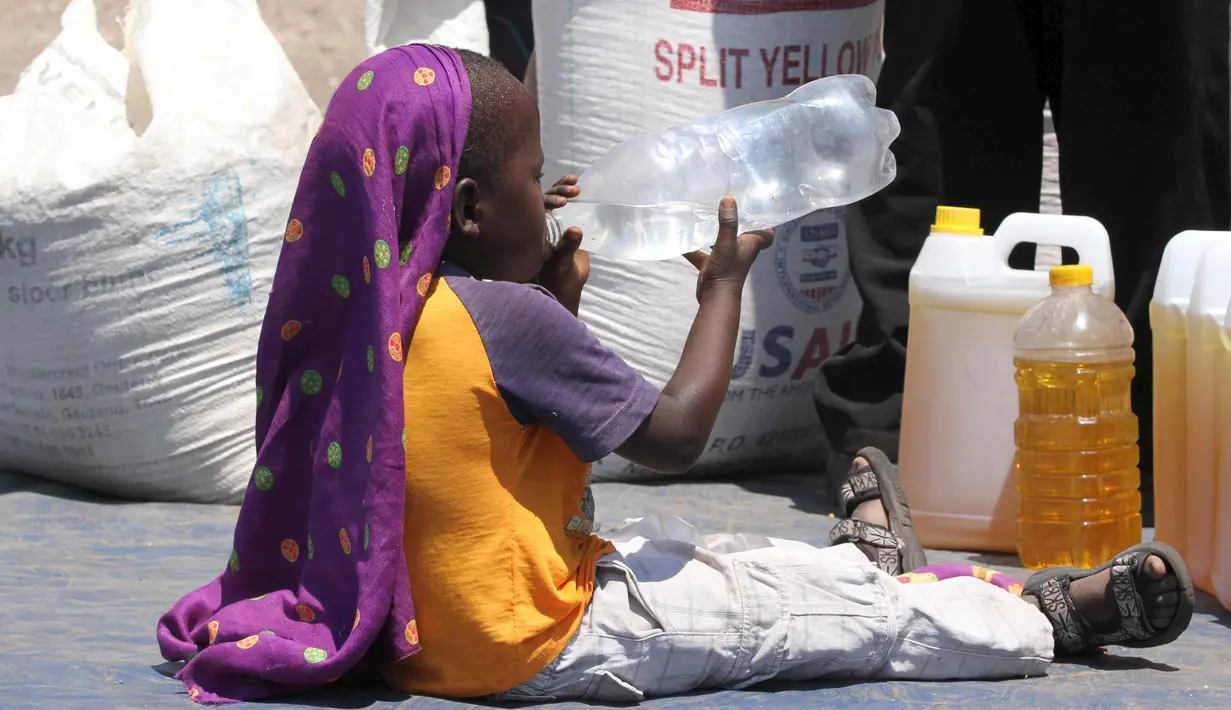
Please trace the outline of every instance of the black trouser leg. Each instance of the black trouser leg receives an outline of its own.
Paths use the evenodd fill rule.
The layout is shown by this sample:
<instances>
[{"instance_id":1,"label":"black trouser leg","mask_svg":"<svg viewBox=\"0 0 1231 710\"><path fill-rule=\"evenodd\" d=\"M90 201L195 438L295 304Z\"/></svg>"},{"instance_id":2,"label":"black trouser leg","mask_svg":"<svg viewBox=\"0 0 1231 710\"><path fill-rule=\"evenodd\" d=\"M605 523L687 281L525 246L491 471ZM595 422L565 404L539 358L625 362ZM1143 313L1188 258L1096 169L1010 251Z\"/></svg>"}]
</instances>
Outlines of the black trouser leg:
<instances>
[{"instance_id":1,"label":"black trouser leg","mask_svg":"<svg viewBox=\"0 0 1231 710\"><path fill-rule=\"evenodd\" d=\"M490 50L491 56L504 64L515 77L524 77L527 68L529 58L534 47L533 25L530 0L486 0L485 4L490 41Z\"/></svg>"},{"instance_id":2,"label":"black trouser leg","mask_svg":"<svg viewBox=\"0 0 1231 710\"><path fill-rule=\"evenodd\" d=\"M1205 145L1203 166L1209 196L1214 228L1223 231L1231 230L1231 139L1228 134L1231 129L1231 103L1228 98L1231 91L1231 77L1228 48L1231 43L1231 2L1210 2L1207 9L1209 16L1206 24L1209 35L1206 49L1211 71L1207 79L1207 109L1204 134Z\"/></svg>"},{"instance_id":3,"label":"black trouser leg","mask_svg":"<svg viewBox=\"0 0 1231 710\"><path fill-rule=\"evenodd\" d=\"M1063 3L1060 43L1061 73L1057 95L1051 96L1059 143L1061 192L1065 213L1093 216L1107 228L1111 241L1116 280L1116 299L1136 331L1137 374L1133 386L1133 404L1139 418L1144 492L1152 489L1152 353L1148 309L1162 252L1169 238L1186 229L1207 229L1216 226L1205 176L1205 161L1223 165L1220 176L1225 179L1227 156L1225 142L1217 157L1207 153L1207 120L1213 120L1210 108L1220 92L1225 112L1226 87L1213 92L1211 85L1217 62L1211 60L1214 37L1222 37L1219 50L1226 61L1227 4L1204 0L1086 0ZM1225 136L1227 116L1217 116ZM1208 23L1217 21L1222 32L1214 32Z\"/></svg>"},{"instance_id":4,"label":"black trouser leg","mask_svg":"<svg viewBox=\"0 0 1231 710\"><path fill-rule=\"evenodd\" d=\"M909 315L907 287L909 272L928 233L938 204L979 207L984 212L984 227L991 232L1008 213L1038 210L1041 166L1042 93L1038 90L1023 33L1010 4L993 0L938 2L934 0L888 0L886 7L886 63L881 75L879 100L898 114L903 133L892 148L898 161L898 176L892 185L853 208L848 227L852 274L865 304L854 343L824 364L816 391L817 410L832 449L828 469L836 476L845 471L853 454L864 446L878 446L896 461ZM933 43L921 42L915 34L921 26L931 28Z\"/></svg>"}]
</instances>

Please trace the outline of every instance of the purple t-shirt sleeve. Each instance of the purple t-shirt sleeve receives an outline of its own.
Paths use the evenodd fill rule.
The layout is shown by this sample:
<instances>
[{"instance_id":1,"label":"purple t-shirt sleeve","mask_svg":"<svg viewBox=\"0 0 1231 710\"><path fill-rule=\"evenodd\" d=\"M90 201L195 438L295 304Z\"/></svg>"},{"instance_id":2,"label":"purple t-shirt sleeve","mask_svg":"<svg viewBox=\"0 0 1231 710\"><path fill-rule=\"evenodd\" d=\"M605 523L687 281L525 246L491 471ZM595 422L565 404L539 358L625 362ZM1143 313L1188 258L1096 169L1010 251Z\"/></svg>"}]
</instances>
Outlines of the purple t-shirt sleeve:
<instances>
[{"instance_id":1,"label":"purple t-shirt sleeve","mask_svg":"<svg viewBox=\"0 0 1231 710\"><path fill-rule=\"evenodd\" d=\"M560 437L581 461L589 463L609 455L635 432L656 407L660 391L640 376L625 361L598 341L591 332L546 291L535 286L450 277L447 282L468 310L485 345L494 379L512 414L522 424L541 423Z\"/></svg>"}]
</instances>

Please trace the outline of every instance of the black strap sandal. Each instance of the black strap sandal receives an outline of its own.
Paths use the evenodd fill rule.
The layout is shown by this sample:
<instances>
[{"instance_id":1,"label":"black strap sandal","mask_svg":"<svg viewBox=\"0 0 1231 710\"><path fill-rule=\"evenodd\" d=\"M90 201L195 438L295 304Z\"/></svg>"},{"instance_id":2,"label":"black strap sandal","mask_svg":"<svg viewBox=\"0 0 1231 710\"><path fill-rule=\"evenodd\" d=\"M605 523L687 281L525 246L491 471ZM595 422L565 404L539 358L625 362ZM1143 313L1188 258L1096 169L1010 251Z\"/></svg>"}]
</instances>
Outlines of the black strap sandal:
<instances>
[{"instance_id":1,"label":"black strap sandal","mask_svg":"<svg viewBox=\"0 0 1231 710\"><path fill-rule=\"evenodd\" d=\"M1162 542L1150 542L1134 546L1121 553L1114 559L1094 569L1058 568L1041 571L1031 576L1024 586L1024 595L1033 595L1039 602L1042 610L1053 626L1057 656L1072 656L1086 654L1108 645L1142 648L1156 647L1176 640L1188 627L1194 611L1194 589L1188 569L1177 551ZM1137 584L1145 562L1149 556L1158 556L1177 581L1178 600L1175 617L1165 629L1155 631L1148 619L1148 607ZM1070 591L1073 582L1099 573L1111 569L1111 589L1119 610L1119 622L1109 627L1095 628L1078 613Z\"/></svg>"},{"instance_id":2,"label":"black strap sandal","mask_svg":"<svg viewBox=\"0 0 1231 710\"><path fill-rule=\"evenodd\" d=\"M867 461L868 465L853 468L847 480L840 488L841 505L845 516L832 530L829 537L829 545L854 543L882 570L896 576L927 565L924 549L914 534L909 505L897 474L897 469L883 452L874 448L864 448L856 454ZM880 499L890 525L886 528L850 518L860 503Z\"/></svg>"}]
</instances>

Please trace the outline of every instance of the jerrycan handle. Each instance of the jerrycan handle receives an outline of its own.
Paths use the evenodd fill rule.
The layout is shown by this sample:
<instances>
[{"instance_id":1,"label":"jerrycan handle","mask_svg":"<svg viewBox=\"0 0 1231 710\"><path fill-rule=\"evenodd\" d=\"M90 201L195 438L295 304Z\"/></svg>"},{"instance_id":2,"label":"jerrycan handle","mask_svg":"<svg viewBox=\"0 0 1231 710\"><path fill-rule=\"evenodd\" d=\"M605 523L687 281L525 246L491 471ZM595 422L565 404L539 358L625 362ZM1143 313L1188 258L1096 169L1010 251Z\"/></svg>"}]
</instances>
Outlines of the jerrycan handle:
<instances>
[{"instance_id":1,"label":"jerrycan handle","mask_svg":"<svg viewBox=\"0 0 1231 710\"><path fill-rule=\"evenodd\" d=\"M1018 243L1031 243L1069 247L1077 252L1080 264L1092 266L1094 280L1094 291L1108 298L1114 298L1114 274L1108 233L1101 223L1090 217L1066 215L1015 213L1005 218L993 236L1003 281L1008 288L1045 293L1049 290L1049 278L1046 272L1010 268L1008 261L1011 252Z\"/></svg>"}]
</instances>

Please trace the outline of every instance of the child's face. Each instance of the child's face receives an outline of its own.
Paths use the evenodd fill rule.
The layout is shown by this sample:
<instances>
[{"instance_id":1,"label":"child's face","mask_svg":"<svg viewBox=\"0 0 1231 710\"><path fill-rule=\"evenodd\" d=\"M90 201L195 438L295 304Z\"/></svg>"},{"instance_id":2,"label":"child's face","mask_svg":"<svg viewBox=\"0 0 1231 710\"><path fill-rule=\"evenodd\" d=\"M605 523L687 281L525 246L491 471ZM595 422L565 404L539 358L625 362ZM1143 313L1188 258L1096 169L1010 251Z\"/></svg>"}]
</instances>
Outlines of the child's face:
<instances>
[{"instance_id":1,"label":"child's face","mask_svg":"<svg viewBox=\"0 0 1231 710\"><path fill-rule=\"evenodd\" d=\"M528 92L521 92L509 110L507 118L509 141L496 178L477 186L477 195L465 227L450 241L462 240L451 251L450 258L479 278L524 283L536 277L544 262L545 207L541 184L543 162L538 110Z\"/></svg>"}]
</instances>

